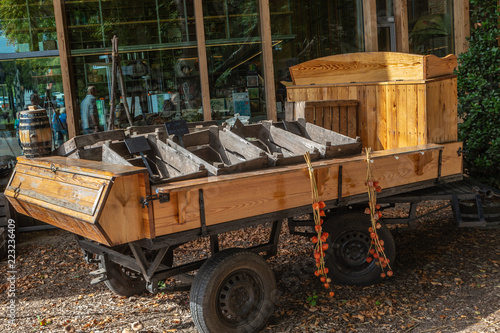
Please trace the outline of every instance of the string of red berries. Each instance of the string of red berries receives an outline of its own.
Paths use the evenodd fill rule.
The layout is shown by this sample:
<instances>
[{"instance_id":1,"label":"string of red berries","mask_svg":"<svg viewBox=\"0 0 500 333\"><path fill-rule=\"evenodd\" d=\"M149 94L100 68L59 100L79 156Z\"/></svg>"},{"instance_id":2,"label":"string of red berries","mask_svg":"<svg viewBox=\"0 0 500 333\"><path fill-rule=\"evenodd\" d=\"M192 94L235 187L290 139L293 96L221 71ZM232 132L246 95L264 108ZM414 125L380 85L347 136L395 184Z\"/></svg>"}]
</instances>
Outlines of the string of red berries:
<instances>
[{"instance_id":1,"label":"string of red berries","mask_svg":"<svg viewBox=\"0 0 500 333\"><path fill-rule=\"evenodd\" d=\"M371 225L368 229L371 239L371 243L367 257L365 262L370 263L375 260L376 265L381 267L382 271L381 276L382 278L394 276L390 265L390 261L385 254L384 241L378 235L377 229L378 231L382 226L379 220L382 216L382 212L380 210L381 206L377 202L377 193L380 193L382 189L378 181L374 180L370 164L374 162L371 159L371 148L366 148L367 168L366 184L368 193L369 201L368 199L369 206L365 210L365 214L370 214ZM387 274L385 271L387 268Z\"/></svg>"},{"instance_id":2,"label":"string of red berries","mask_svg":"<svg viewBox=\"0 0 500 333\"><path fill-rule=\"evenodd\" d=\"M307 151L304 157L308 166L309 175L311 183L312 197L313 204L312 205L315 224L315 231L318 233L310 239L315 244L314 249L314 256L317 268L314 272L315 276L319 277L325 288L330 290L329 294L332 298L334 296L334 292L332 291L330 286L331 280L327 275L329 271L325 264L325 252L328 248L327 240L329 236L328 232L323 232L322 227L324 221L321 217L326 217L325 210L326 204L322 201L319 200L319 196L313 168L311 162L310 156Z\"/></svg>"}]
</instances>

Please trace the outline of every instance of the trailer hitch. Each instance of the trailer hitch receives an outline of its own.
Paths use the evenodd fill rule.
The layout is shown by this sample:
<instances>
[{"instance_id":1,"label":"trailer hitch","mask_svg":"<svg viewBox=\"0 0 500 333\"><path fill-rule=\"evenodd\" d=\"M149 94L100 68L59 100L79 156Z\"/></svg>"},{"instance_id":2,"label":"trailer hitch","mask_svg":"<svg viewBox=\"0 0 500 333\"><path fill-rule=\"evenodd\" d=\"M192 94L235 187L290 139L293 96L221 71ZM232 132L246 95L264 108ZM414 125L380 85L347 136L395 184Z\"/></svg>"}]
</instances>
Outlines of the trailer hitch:
<instances>
[{"instance_id":1,"label":"trailer hitch","mask_svg":"<svg viewBox=\"0 0 500 333\"><path fill-rule=\"evenodd\" d=\"M160 203L165 203L170 201L170 194L168 193L159 193L157 194L150 195L145 197L147 198L141 197L140 202L140 203L142 206L142 208L144 208L150 204L148 203L155 200L159 200Z\"/></svg>"}]
</instances>

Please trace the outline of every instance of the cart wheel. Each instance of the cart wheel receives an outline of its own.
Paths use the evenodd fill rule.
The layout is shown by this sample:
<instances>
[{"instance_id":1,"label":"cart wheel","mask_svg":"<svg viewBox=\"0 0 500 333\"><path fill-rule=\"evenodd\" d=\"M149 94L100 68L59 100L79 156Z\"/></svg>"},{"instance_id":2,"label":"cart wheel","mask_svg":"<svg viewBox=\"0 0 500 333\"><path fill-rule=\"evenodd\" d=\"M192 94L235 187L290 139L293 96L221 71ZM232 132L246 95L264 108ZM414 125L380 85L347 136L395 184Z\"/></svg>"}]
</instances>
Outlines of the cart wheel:
<instances>
[{"instance_id":1,"label":"cart wheel","mask_svg":"<svg viewBox=\"0 0 500 333\"><path fill-rule=\"evenodd\" d=\"M100 256L101 261L99 264L99 268L105 268L108 279L104 283L111 291L119 295L128 297L134 295L138 295L146 292L146 283L142 275L114 262L108 260L104 263L105 260L103 256Z\"/></svg>"},{"instance_id":2,"label":"cart wheel","mask_svg":"<svg viewBox=\"0 0 500 333\"><path fill-rule=\"evenodd\" d=\"M243 249L228 249L215 254L204 263L195 278L190 293L190 307L193 320L199 331L204 333L215 332L258 332L265 326L269 318L273 314L276 285L274 275L269 264L259 255Z\"/></svg>"},{"instance_id":3,"label":"cart wheel","mask_svg":"<svg viewBox=\"0 0 500 333\"><path fill-rule=\"evenodd\" d=\"M341 216L333 217L326 222L323 226L324 230L330 234L328 241L329 247L327 251L326 264L329 270L332 280L336 283L350 285L370 285L375 284L381 280L381 267L375 264L375 260L370 263L365 262L370 247L371 241L370 234L368 230L370 223L370 219L368 215L361 213L351 213ZM379 237L385 241L385 252L391 263L394 263L396 253L394 240L391 233L385 225L381 222L382 226L378 231Z\"/></svg>"}]
</instances>

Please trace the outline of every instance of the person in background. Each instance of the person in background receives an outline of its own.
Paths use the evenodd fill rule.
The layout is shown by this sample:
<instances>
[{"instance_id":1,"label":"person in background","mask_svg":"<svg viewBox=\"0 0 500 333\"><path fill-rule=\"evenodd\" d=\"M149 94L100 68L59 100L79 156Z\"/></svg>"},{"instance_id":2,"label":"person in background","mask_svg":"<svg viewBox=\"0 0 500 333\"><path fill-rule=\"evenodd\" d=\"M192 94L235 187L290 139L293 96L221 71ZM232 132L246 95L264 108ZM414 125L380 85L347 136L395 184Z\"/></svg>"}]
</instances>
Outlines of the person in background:
<instances>
[{"instance_id":1,"label":"person in background","mask_svg":"<svg viewBox=\"0 0 500 333\"><path fill-rule=\"evenodd\" d=\"M96 100L97 92L95 86L89 86L87 90L87 96L83 100L80 105L82 126L83 134L95 133L101 131L99 124L98 112L97 107Z\"/></svg>"},{"instance_id":2,"label":"person in background","mask_svg":"<svg viewBox=\"0 0 500 333\"><path fill-rule=\"evenodd\" d=\"M62 126L59 117L59 113L57 108L53 112L51 121L53 133L54 141L54 148L56 148L60 146L63 142Z\"/></svg>"},{"instance_id":3,"label":"person in background","mask_svg":"<svg viewBox=\"0 0 500 333\"><path fill-rule=\"evenodd\" d=\"M60 113L59 118L61 125L61 132L63 136L63 141L67 141L68 140L67 135L68 134L67 127L67 117L64 106L61 108L60 109Z\"/></svg>"},{"instance_id":4,"label":"person in background","mask_svg":"<svg viewBox=\"0 0 500 333\"><path fill-rule=\"evenodd\" d=\"M30 98L31 104L27 106L35 106L36 108L37 109L41 108L40 103L41 105L41 99L38 93L38 92L34 91L30 96Z\"/></svg>"}]
</instances>

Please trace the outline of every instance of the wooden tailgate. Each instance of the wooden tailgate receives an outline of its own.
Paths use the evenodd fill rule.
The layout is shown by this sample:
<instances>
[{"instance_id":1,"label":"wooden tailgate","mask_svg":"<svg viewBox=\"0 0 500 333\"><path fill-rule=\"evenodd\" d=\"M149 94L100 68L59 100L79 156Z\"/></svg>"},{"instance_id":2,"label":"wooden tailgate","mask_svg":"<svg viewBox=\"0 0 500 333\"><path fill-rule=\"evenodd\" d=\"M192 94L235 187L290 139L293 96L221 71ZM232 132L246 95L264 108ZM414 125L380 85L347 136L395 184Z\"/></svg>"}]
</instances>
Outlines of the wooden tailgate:
<instances>
[{"instance_id":1,"label":"wooden tailgate","mask_svg":"<svg viewBox=\"0 0 500 333\"><path fill-rule=\"evenodd\" d=\"M18 212L85 237L110 246L116 245L152 236L152 231L150 227L148 209L141 206L140 201L141 196L145 197L149 190L148 178L143 168L115 165L92 161L73 159L62 157L51 157L35 159L20 158L5 192L7 198Z\"/></svg>"}]
</instances>

